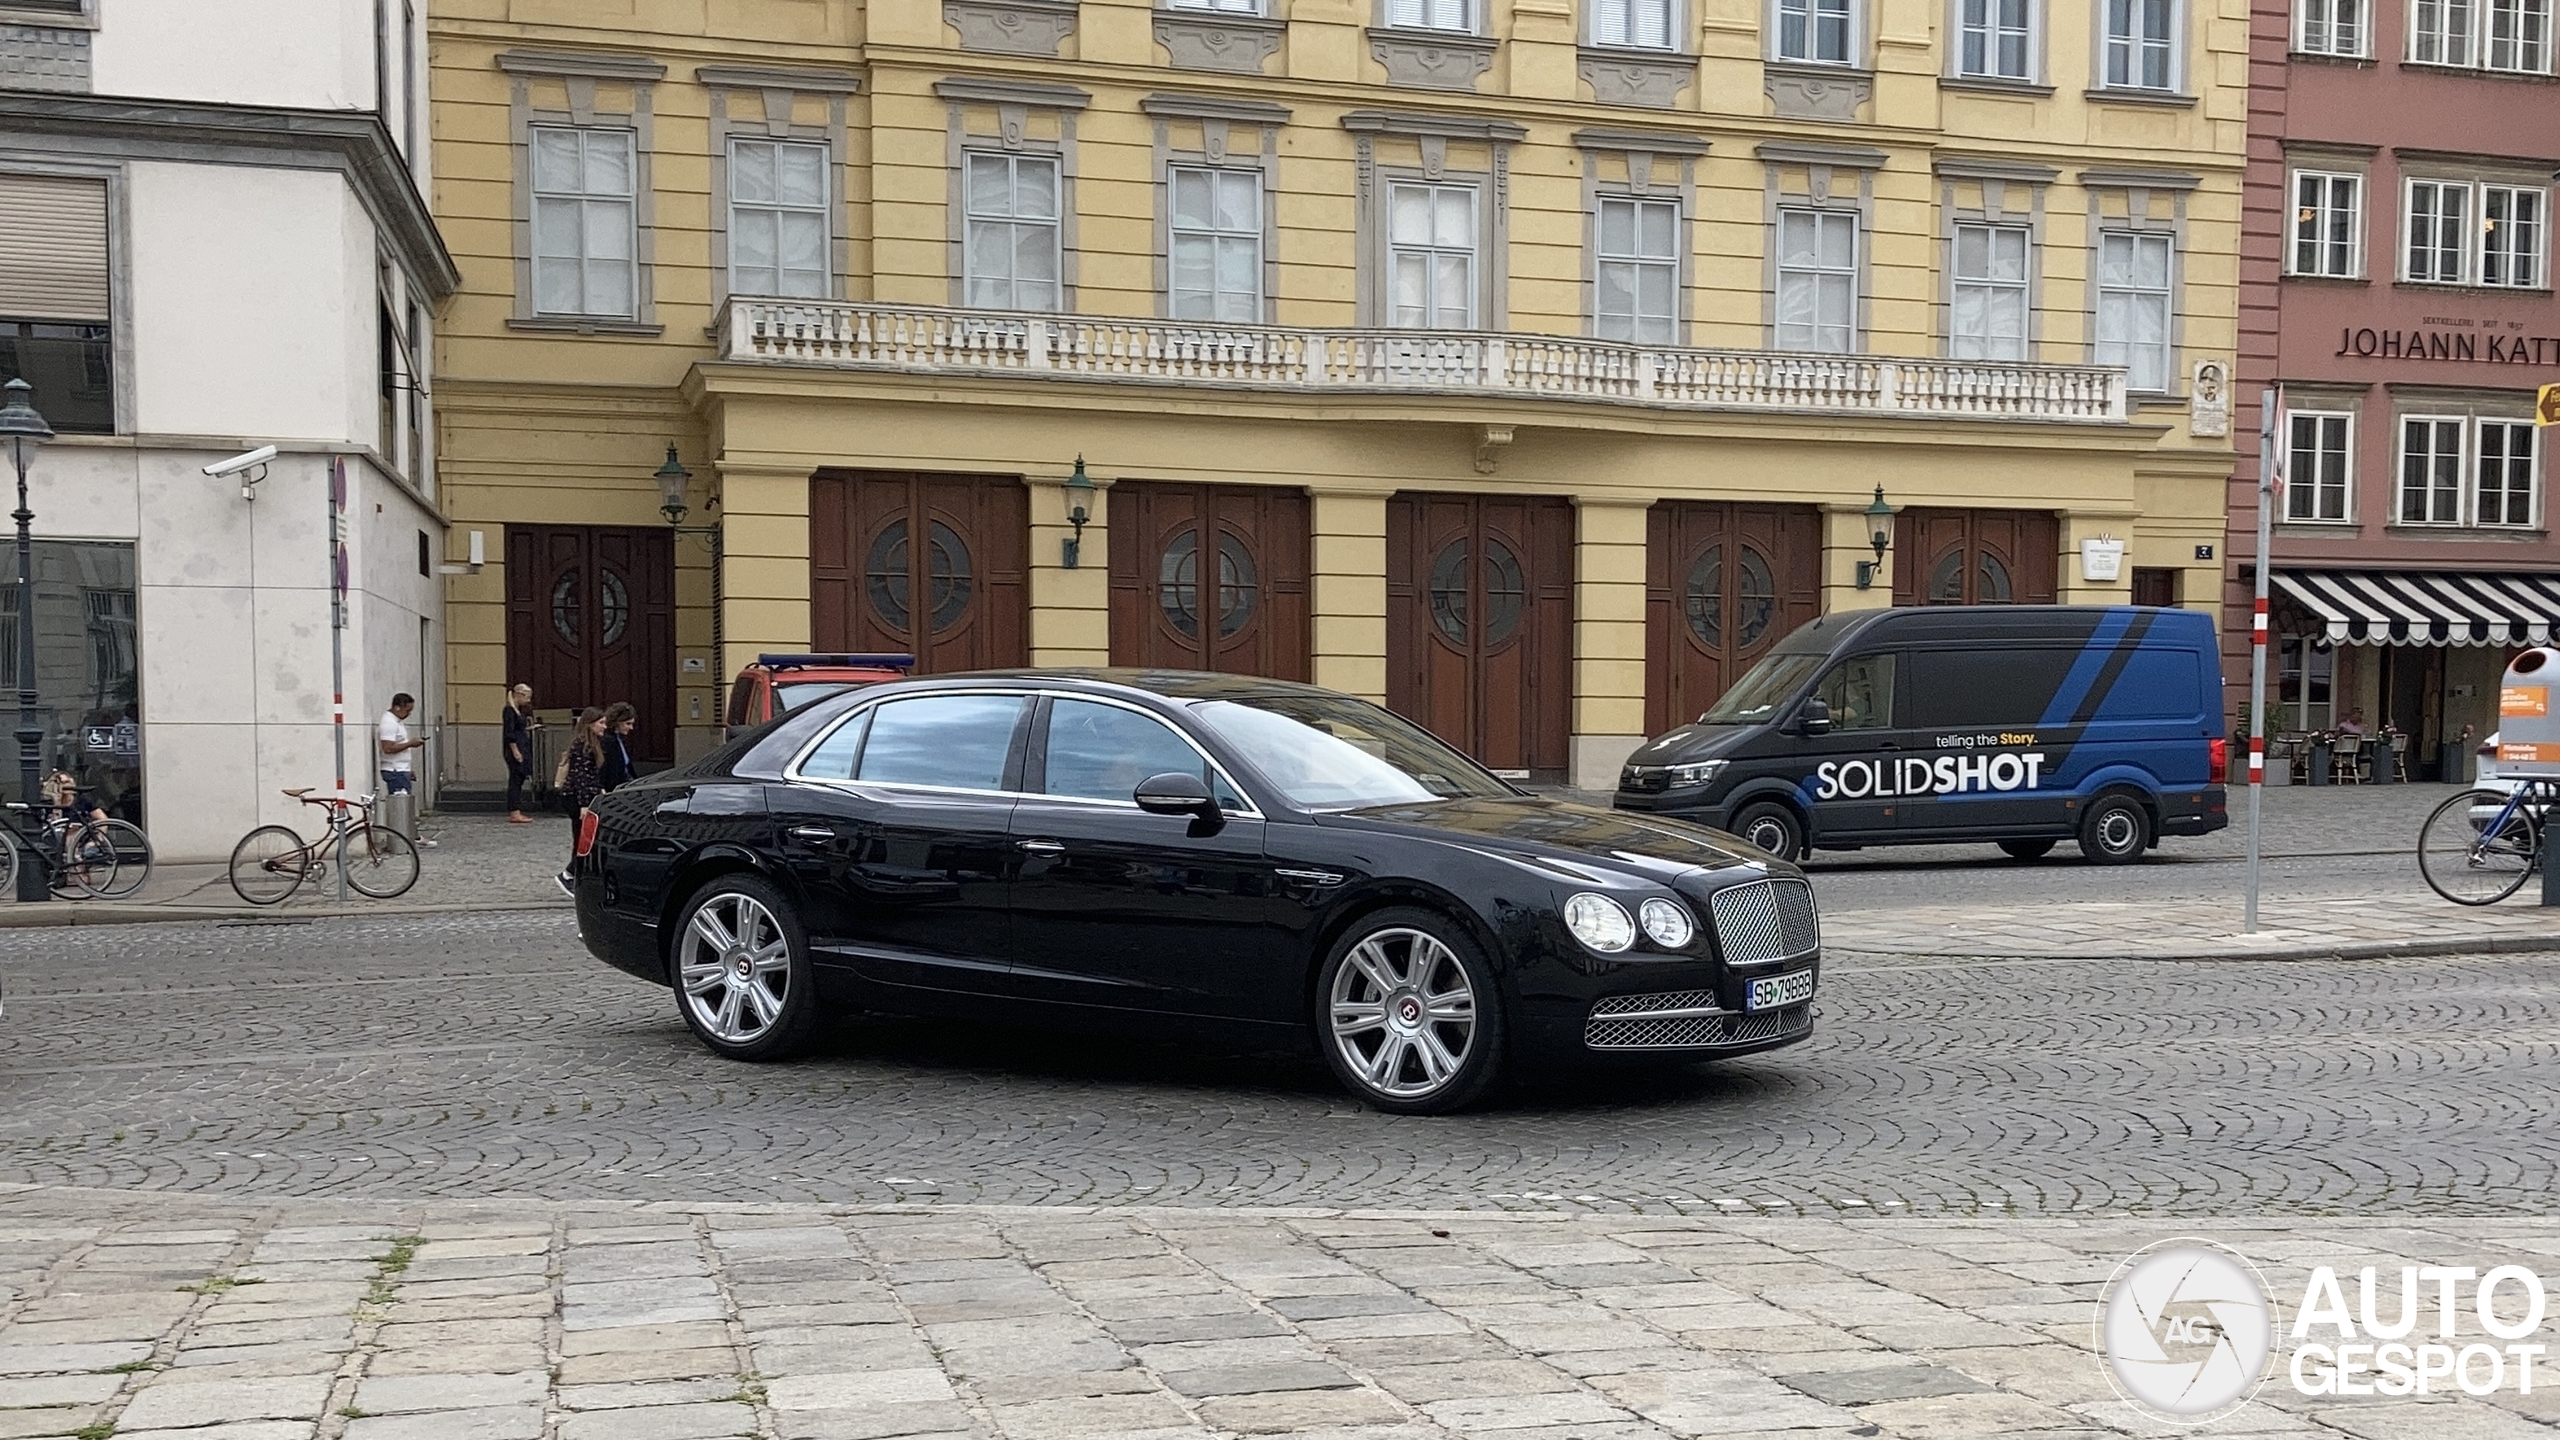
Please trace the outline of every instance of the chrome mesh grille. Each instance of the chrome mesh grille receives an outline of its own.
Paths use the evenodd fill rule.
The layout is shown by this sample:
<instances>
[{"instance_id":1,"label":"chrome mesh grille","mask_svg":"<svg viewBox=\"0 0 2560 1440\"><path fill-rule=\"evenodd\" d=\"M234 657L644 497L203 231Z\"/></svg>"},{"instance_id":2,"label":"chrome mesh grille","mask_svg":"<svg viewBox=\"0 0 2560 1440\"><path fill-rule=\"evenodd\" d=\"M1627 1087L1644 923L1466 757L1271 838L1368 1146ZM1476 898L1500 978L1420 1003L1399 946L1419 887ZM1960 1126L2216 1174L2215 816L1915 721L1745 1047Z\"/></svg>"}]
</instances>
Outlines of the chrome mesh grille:
<instances>
[{"instance_id":1,"label":"chrome mesh grille","mask_svg":"<svg viewBox=\"0 0 2560 1440\"><path fill-rule=\"evenodd\" d=\"M1819 930L1809 886L1798 879L1774 879L1735 885L1713 893L1709 906L1722 955L1728 964L1750 964L1804 955L1819 948Z\"/></svg>"},{"instance_id":2,"label":"chrome mesh grille","mask_svg":"<svg viewBox=\"0 0 2560 1440\"><path fill-rule=\"evenodd\" d=\"M1712 1006L1713 996L1708 992L1669 992L1651 995L1618 997L1597 1004L1586 1025L1585 1045L1592 1049L1615 1050L1684 1048L1754 1043L1809 1028L1812 1008L1810 1002L1752 1015L1714 1009L1702 1014L1662 1013L1694 1009L1698 1000Z\"/></svg>"}]
</instances>

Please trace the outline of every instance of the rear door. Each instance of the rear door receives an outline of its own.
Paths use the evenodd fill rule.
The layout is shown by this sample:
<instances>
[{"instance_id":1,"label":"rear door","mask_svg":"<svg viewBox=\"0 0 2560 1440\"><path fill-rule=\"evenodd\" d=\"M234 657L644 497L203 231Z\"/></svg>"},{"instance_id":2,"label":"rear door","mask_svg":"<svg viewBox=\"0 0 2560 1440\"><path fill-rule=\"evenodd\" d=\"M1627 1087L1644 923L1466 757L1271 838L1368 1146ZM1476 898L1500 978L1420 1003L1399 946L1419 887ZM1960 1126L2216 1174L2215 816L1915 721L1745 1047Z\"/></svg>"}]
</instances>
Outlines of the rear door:
<instances>
[{"instance_id":1,"label":"rear door","mask_svg":"<svg viewBox=\"0 0 2560 1440\"><path fill-rule=\"evenodd\" d=\"M2066 832L2077 822L2068 757L2073 753L2076 725L2048 722L2060 697L2071 691L2073 677L2087 662L2087 646L2056 638L1910 651L1906 695L1912 750L1930 761L1929 783L1903 805L1902 829L1911 834L1942 834L1951 839Z\"/></svg>"}]
</instances>

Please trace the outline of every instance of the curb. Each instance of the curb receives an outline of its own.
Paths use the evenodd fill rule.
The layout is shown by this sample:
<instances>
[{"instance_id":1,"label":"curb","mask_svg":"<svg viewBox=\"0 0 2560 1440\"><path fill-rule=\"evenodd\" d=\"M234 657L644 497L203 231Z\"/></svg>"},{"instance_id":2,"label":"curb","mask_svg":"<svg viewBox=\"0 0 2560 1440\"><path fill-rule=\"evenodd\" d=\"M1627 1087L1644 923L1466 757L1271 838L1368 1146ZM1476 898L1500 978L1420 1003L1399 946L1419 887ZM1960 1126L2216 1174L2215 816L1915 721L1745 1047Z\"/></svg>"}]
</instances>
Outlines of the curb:
<instances>
[{"instance_id":1,"label":"curb","mask_svg":"<svg viewBox=\"0 0 2560 1440\"><path fill-rule=\"evenodd\" d=\"M1836 957L1872 957L1957 963L2022 963L2193 962L2251 962L2342 961L2490 954L2527 954L2560 952L2560 934L2537 935L2493 935L2199 950L2148 950L2099 955L2056 953L1892 950L1848 945L1825 946L1826 965Z\"/></svg>"},{"instance_id":2,"label":"curb","mask_svg":"<svg viewBox=\"0 0 2560 1440\"><path fill-rule=\"evenodd\" d=\"M402 905L394 902L362 907L277 907L90 904L81 902L55 901L26 906L0 906L0 930L170 923L260 921L278 923L323 919L413 916L510 912L572 911L569 902L499 902Z\"/></svg>"}]
</instances>

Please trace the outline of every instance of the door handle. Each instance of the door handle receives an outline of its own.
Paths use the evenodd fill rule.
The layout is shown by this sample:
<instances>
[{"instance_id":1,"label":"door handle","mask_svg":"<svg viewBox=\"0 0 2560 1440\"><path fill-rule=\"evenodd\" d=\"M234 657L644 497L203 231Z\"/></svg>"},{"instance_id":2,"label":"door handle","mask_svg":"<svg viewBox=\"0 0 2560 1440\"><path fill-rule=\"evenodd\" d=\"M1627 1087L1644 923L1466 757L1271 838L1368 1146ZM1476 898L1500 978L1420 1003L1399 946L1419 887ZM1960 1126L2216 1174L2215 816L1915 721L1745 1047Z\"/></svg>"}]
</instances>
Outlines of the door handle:
<instances>
[{"instance_id":1,"label":"door handle","mask_svg":"<svg viewBox=\"0 0 2560 1440\"><path fill-rule=\"evenodd\" d=\"M1061 843L1053 840L1037 839L1025 839L1017 843L1017 848L1029 854L1048 856L1062 855L1065 851L1065 846Z\"/></svg>"},{"instance_id":2,"label":"door handle","mask_svg":"<svg viewBox=\"0 0 2560 1440\"><path fill-rule=\"evenodd\" d=\"M799 825L790 828L786 833L793 838L819 843L830 841L836 838L835 832L830 828L819 825Z\"/></svg>"}]
</instances>

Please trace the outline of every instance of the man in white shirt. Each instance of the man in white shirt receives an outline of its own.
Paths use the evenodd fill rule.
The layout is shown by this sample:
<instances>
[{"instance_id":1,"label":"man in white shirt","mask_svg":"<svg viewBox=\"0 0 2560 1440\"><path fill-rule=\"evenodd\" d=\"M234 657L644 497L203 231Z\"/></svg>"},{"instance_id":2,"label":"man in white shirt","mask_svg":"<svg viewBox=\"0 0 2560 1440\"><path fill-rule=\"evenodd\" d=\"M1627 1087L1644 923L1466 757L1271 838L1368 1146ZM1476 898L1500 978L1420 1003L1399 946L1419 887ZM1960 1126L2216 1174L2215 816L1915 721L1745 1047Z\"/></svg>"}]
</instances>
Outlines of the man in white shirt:
<instances>
[{"instance_id":1,"label":"man in white shirt","mask_svg":"<svg viewBox=\"0 0 2560 1440\"><path fill-rule=\"evenodd\" d=\"M379 770L385 794L412 794L414 783L413 752L425 746L425 739L411 739L405 721L415 708L414 696L402 691L394 696L389 709L379 720L378 730Z\"/></svg>"}]
</instances>

